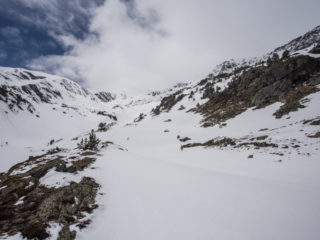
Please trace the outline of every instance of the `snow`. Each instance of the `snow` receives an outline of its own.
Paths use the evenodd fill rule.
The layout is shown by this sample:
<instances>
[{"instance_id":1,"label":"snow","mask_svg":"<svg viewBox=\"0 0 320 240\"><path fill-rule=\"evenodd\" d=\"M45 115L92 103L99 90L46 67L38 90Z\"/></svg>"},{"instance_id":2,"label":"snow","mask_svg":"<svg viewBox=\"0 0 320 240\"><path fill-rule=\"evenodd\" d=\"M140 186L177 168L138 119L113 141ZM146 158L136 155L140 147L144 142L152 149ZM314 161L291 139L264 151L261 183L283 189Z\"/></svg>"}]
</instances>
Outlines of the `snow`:
<instances>
[{"instance_id":1,"label":"snow","mask_svg":"<svg viewBox=\"0 0 320 240\"><path fill-rule=\"evenodd\" d=\"M52 222L48 224L51 226L48 228L48 232L50 236L48 239L49 240L54 240L58 239L59 233L62 228L62 226L56 223Z\"/></svg>"},{"instance_id":2,"label":"snow","mask_svg":"<svg viewBox=\"0 0 320 240\"><path fill-rule=\"evenodd\" d=\"M104 166L97 179L106 183L104 190L106 194L104 212L98 212L93 225L79 235L79 239L86 239L90 238L99 239L211 239L302 239L317 239L320 233L316 230L319 217L319 211L305 206L316 206L320 196L313 188L295 183L285 182L228 174L170 163L136 154L128 153L109 152L108 160L104 158Z\"/></svg>"},{"instance_id":3,"label":"snow","mask_svg":"<svg viewBox=\"0 0 320 240\"><path fill-rule=\"evenodd\" d=\"M147 118L136 125L125 127L119 123L111 131L99 134L99 138L115 142L127 148L129 151L107 150L96 162L97 170L94 175L98 182L102 183L102 191L105 195L99 196L98 202L100 206L99 211L94 213L93 224L79 233L79 239L246 239L319 239L320 235L318 224L320 217L320 210L318 203L320 199L319 150L309 148L313 144L313 148L319 144L319 140L307 139L300 130L303 126L302 120L318 116L317 105L320 95L317 93L309 96L310 100L308 107L290 114L291 119L275 119L272 115L281 104L277 103L264 109L255 110L251 109L231 120L227 121L227 127L223 128L216 127L204 129L199 127L199 116L174 109L155 118ZM238 137L246 135L262 135L266 133L258 131L263 128L270 128L267 132L271 138L280 141L294 139L305 141L310 145L300 150L307 152L311 155L299 155L296 149L290 148L291 153L279 156L267 151L251 149L228 150L212 148L197 148L180 150L177 135L189 136L194 141L204 141L217 136L227 136ZM120 122L131 122L139 112L148 113L140 105L120 116ZM253 154L254 158L248 159L248 154ZM305 131L317 128L309 126ZM172 119L172 122L162 122L167 119ZM169 129L170 133L165 133L164 129Z\"/></svg>"},{"instance_id":4,"label":"snow","mask_svg":"<svg viewBox=\"0 0 320 240\"><path fill-rule=\"evenodd\" d=\"M20 86L28 84L37 84L39 90L43 84L45 85L49 84L52 86L50 90L60 91L62 98L53 98L46 89L42 89L44 95L49 93L51 97L51 103L35 102L33 97L25 94L24 96L32 103L36 110L36 113L32 114L28 111L19 109L13 113L4 102L0 101L0 143L1 159L4 159L0 165L0 171L6 171L13 165L28 158L28 156L41 152L41 150L55 147L60 144L68 146L73 146L76 142L63 141L53 146L43 146L53 139L56 140L76 137L80 134L91 129L96 129L100 122L110 123L112 120L105 116L97 115L97 111L104 111L106 104L99 101L93 94L89 93L76 83L66 79L52 75L39 72L22 69L0 68L0 72L11 80L9 80L0 75L1 84L8 86ZM42 76L46 79L27 80L19 78L13 75L24 71L27 71L36 76Z\"/></svg>"},{"instance_id":5,"label":"snow","mask_svg":"<svg viewBox=\"0 0 320 240\"><path fill-rule=\"evenodd\" d=\"M51 169L47 174L40 179L40 184L42 184L49 188L52 187L57 187L55 188L63 187L69 185L71 181L79 183L81 181L82 177L82 175L69 173L60 172L56 172L55 169Z\"/></svg>"},{"instance_id":6,"label":"snow","mask_svg":"<svg viewBox=\"0 0 320 240\"><path fill-rule=\"evenodd\" d=\"M17 162L27 159L28 155L37 155L55 147L74 149L78 140L70 140L75 137L83 138L91 129L97 129L98 122L112 122L107 118L93 113L94 110L101 110L117 115L118 121L108 132L97 132L97 136L103 141L110 141L114 143L100 152L93 169L87 169L79 174L61 173L50 170L40 181L43 185L59 187L67 185L71 181L79 182L83 176L91 176L102 186L97 197L98 209L93 212L92 223L82 231L75 226L70 227L78 231L77 239L154 239L209 239L230 240L299 239L320 240L319 224L320 220L320 184L319 139L306 137L319 131L319 126L304 125L302 121L319 117L320 92L308 96L309 102L305 103L306 107L276 120L273 114L281 105L279 102L262 109L249 109L236 117L227 121L225 127L216 126L209 128L200 127L201 116L187 111L195 106L201 99L201 92L194 92L195 101L186 97L168 112L155 117L150 112L160 101L161 97L147 95L117 99L109 103L98 105L88 100L78 98L70 105L79 107L79 112L69 109L67 114L63 114L60 105L38 104L37 108L40 114L40 119L23 111L16 114L0 112L1 127L0 148L1 161L0 168L3 172ZM203 142L217 137L250 138L268 134L268 141L281 145L289 145L288 149L220 148L188 148L181 151L178 135L192 138L189 142ZM56 239L61 226L53 223L49 230L52 234L52 239ZM141 112L147 115L141 122L133 123ZM69 150L58 153L63 156L70 156L77 153ZM51 145L47 145L51 139L60 140ZM292 143L302 145L297 149L292 147ZM20 234L7 239L21 239ZM179 112L180 105L184 105L186 109ZM273 153L283 153L282 157ZM58 110L52 111L53 105ZM171 118L171 122L164 121ZM252 154L254 158L247 158Z\"/></svg>"},{"instance_id":7,"label":"snow","mask_svg":"<svg viewBox=\"0 0 320 240\"><path fill-rule=\"evenodd\" d=\"M21 197L15 204L16 206L22 204L23 204L24 200L24 197Z\"/></svg>"}]
</instances>

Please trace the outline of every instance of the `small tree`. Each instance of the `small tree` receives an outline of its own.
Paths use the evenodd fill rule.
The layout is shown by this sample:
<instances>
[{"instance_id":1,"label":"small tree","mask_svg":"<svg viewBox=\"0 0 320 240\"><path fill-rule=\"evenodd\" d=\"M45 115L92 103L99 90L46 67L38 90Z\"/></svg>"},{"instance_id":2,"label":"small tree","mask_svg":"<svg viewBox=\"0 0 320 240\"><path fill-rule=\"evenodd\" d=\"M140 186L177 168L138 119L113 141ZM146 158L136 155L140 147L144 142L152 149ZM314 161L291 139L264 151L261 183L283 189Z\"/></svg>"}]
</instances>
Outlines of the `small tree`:
<instances>
[{"instance_id":1,"label":"small tree","mask_svg":"<svg viewBox=\"0 0 320 240\"><path fill-rule=\"evenodd\" d=\"M288 50L285 50L282 55L282 59L288 58L290 53Z\"/></svg>"},{"instance_id":2,"label":"small tree","mask_svg":"<svg viewBox=\"0 0 320 240\"><path fill-rule=\"evenodd\" d=\"M272 63L272 61L270 57L268 57L266 64L267 62L267 66L270 66Z\"/></svg>"},{"instance_id":3,"label":"small tree","mask_svg":"<svg viewBox=\"0 0 320 240\"><path fill-rule=\"evenodd\" d=\"M279 61L279 57L278 53L274 53L272 57L272 61L275 62Z\"/></svg>"},{"instance_id":4,"label":"small tree","mask_svg":"<svg viewBox=\"0 0 320 240\"><path fill-rule=\"evenodd\" d=\"M78 148L84 150L94 150L94 151L98 150L98 147L101 140L96 137L96 134L95 134L93 129L92 128L90 135L89 133L89 138L81 139L80 143L77 144Z\"/></svg>"}]
</instances>

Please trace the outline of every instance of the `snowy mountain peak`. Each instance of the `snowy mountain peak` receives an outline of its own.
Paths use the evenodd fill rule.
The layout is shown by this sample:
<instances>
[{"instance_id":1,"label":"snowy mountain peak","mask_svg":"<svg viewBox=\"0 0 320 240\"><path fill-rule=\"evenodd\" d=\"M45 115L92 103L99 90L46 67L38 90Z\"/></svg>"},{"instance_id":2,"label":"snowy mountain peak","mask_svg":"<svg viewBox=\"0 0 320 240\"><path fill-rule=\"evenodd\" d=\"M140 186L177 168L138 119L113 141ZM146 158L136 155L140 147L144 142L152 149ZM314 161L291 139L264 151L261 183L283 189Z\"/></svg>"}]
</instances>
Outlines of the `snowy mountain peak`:
<instances>
[{"instance_id":1,"label":"snowy mountain peak","mask_svg":"<svg viewBox=\"0 0 320 240\"><path fill-rule=\"evenodd\" d=\"M315 44L320 43L320 25L310 31L301 36L298 37L294 39L288 43L282 46L275 49L274 52L284 51L287 50L291 53L313 46Z\"/></svg>"},{"instance_id":2,"label":"snowy mountain peak","mask_svg":"<svg viewBox=\"0 0 320 240\"><path fill-rule=\"evenodd\" d=\"M276 53L280 58L284 52L287 51L289 55L300 54L300 50L307 50L304 52L307 52L316 45L320 43L320 26L317 26L312 30L306 33L305 34L294 39L288 43L260 57L255 57L248 59L236 59L238 60L233 59L227 60L216 66L207 77L211 78L215 76L226 74L229 74L233 72L238 69L249 67L261 64L265 64L268 58L272 58Z\"/></svg>"},{"instance_id":3,"label":"snowy mountain peak","mask_svg":"<svg viewBox=\"0 0 320 240\"><path fill-rule=\"evenodd\" d=\"M106 92L101 92L94 94L85 89L75 82L68 79L57 76L35 71L31 71L19 68L12 69L14 68L0 67L0 103L6 105L1 109L7 109L6 112L10 111L17 112L26 110L32 113L38 112L37 108L39 104L79 105L81 103L86 105L94 103L101 103L110 101L114 99L114 95Z\"/></svg>"}]
</instances>

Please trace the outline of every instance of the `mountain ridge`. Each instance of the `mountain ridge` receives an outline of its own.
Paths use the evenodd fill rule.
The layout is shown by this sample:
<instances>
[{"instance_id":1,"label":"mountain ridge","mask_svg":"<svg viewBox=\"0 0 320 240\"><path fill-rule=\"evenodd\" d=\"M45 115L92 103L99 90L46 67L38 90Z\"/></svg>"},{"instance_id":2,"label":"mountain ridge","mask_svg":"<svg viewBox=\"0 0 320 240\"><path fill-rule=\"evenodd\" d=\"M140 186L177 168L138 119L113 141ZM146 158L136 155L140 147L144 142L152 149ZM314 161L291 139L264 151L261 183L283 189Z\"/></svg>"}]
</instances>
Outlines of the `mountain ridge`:
<instances>
[{"instance_id":1,"label":"mountain ridge","mask_svg":"<svg viewBox=\"0 0 320 240\"><path fill-rule=\"evenodd\" d=\"M307 47L280 57L273 53L263 62L254 62L250 65L232 65L199 81L179 84L167 89L133 97L108 93L92 93L71 80L43 73L21 69L0 68L0 157L0 237L8 240L27 239L172 239L210 239L214 236L221 240L275 239L318 239L320 235L318 225L320 214L317 210L320 193L319 157L320 121L319 103L320 99L320 53L315 43ZM293 43L298 46L297 41L308 39L301 37Z\"/></svg>"}]
</instances>

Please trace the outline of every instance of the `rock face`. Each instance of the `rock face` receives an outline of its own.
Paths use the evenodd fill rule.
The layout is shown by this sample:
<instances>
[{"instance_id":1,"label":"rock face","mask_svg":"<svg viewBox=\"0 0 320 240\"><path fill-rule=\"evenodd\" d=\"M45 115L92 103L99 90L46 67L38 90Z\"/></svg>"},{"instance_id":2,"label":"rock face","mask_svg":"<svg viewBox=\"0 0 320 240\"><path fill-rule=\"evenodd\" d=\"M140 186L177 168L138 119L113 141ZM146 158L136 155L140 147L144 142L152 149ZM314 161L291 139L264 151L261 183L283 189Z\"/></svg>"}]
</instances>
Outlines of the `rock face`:
<instances>
[{"instance_id":1,"label":"rock face","mask_svg":"<svg viewBox=\"0 0 320 240\"><path fill-rule=\"evenodd\" d=\"M203 143L191 143L183 145L183 148L189 148L202 146L207 147L215 147L224 148L228 147L237 148L241 148L245 147L247 148L254 147L255 149L264 148L279 148L278 144L273 143L264 141L268 136L260 136L260 137L248 139L246 138L238 139L226 137L220 137L213 139L207 141Z\"/></svg>"},{"instance_id":2,"label":"rock face","mask_svg":"<svg viewBox=\"0 0 320 240\"><path fill-rule=\"evenodd\" d=\"M284 115L304 107L300 100L312 93L319 91L317 86L320 82L320 59L319 59L320 25L316 28L267 54L260 58L244 59L238 61L231 59L220 64L204 79L194 86L187 86L162 98L161 103L156 107L152 111L154 115L158 115L162 112L167 112L186 96L194 101L194 94L202 94L201 100L196 107L188 110L194 112L202 114L203 118L202 123L202 127L208 127L217 124L221 124L225 121L236 116L251 107L262 108L271 104L279 101L284 103L279 110L274 113L275 118L280 118Z\"/></svg>"},{"instance_id":3,"label":"rock face","mask_svg":"<svg viewBox=\"0 0 320 240\"><path fill-rule=\"evenodd\" d=\"M115 99L116 98L115 95L109 92L102 92L104 91L96 93L95 92L95 96L99 98L102 102L109 102Z\"/></svg>"},{"instance_id":4,"label":"rock face","mask_svg":"<svg viewBox=\"0 0 320 240\"><path fill-rule=\"evenodd\" d=\"M223 62L215 67L209 75L209 78L220 75L233 73L236 69L247 68L251 67L267 62L267 58L272 58L276 54L282 57L284 52L289 55L294 55L298 51L309 48L315 45L320 43L320 26L318 26L313 29L305 34L296 38L289 42L260 57L256 57L249 59L243 59L237 60L231 59ZM316 54L316 50L315 52L309 52Z\"/></svg>"},{"instance_id":5,"label":"rock face","mask_svg":"<svg viewBox=\"0 0 320 240\"><path fill-rule=\"evenodd\" d=\"M259 108L264 107L278 101L285 102L285 106L274 114L279 118L291 111L297 110L300 106L298 101L305 96L318 90L316 85L320 83L320 60L306 56L299 56L272 63L270 66L262 66L249 69L230 83L228 88L221 92L217 92L212 88L213 84L208 84L204 87L205 91L204 97L208 97L209 101L194 110L204 115L203 124L205 127L214 125L236 116L250 107L254 107Z\"/></svg>"},{"instance_id":6,"label":"rock face","mask_svg":"<svg viewBox=\"0 0 320 240\"><path fill-rule=\"evenodd\" d=\"M202 127L209 127L217 124L221 124L225 121L236 116L251 107L262 108L279 101L284 104L274 114L276 118L280 117L305 106L299 101L311 93L318 91L317 85L320 84L320 59L311 57L306 55L300 55L298 56L272 60L268 66L264 64L252 67L237 69L232 72L219 75L204 79L197 84L195 90L190 92L188 98L191 98L196 91L202 92L202 99L207 101L200 105L199 103L195 108L188 110L199 113L203 116ZM186 95L182 89L162 99L160 104L153 110L153 114L157 115L164 111L170 111L171 108L183 99ZM223 90L216 86L219 82L227 81L226 79L232 79Z\"/></svg>"},{"instance_id":7,"label":"rock face","mask_svg":"<svg viewBox=\"0 0 320 240\"><path fill-rule=\"evenodd\" d=\"M318 26L313 29L305 34L294 39L288 43L274 50L276 51L274 52L288 50L289 52L293 52L301 50L309 47L316 43L319 43L320 41L320 26Z\"/></svg>"},{"instance_id":8,"label":"rock face","mask_svg":"<svg viewBox=\"0 0 320 240\"><path fill-rule=\"evenodd\" d=\"M87 177L83 177L79 183L71 181L68 185L59 187L51 187L41 184L41 178L46 175L49 171L72 173L76 174L78 171L82 171L89 166L95 161L95 157L87 157L80 154L69 158L59 156L55 154L51 155L47 153L39 156L31 157L26 161L13 166L8 172L0 174L0 237L7 233L10 237L20 232L22 236L28 239L46 239L49 235L48 228L53 222L59 224L62 228L59 234L59 239L75 239L76 235L76 231L71 231L69 227L72 224L82 228L91 222L84 215L92 212L93 210L98 207L95 203L95 199L99 186L94 179ZM66 167L66 163L71 161L71 166Z\"/></svg>"},{"instance_id":9,"label":"rock face","mask_svg":"<svg viewBox=\"0 0 320 240\"><path fill-rule=\"evenodd\" d=\"M184 98L184 96L181 90L180 90L168 96L163 98L161 101L160 105L159 105L155 108L152 111L154 115L159 115L161 111L170 111L173 106L177 103Z\"/></svg>"},{"instance_id":10,"label":"rock face","mask_svg":"<svg viewBox=\"0 0 320 240\"><path fill-rule=\"evenodd\" d=\"M83 88L77 83L67 79L56 76L38 72L21 69L8 68L0 67L0 104L3 103L8 106L8 109L13 112L26 111L33 113L37 112L38 105L42 103L47 104L71 105L79 100L79 101L91 103L106 102L113 100L114 96L110 93L105 92L101 92L94 94Z\"/></svg>"}]
</instances>

